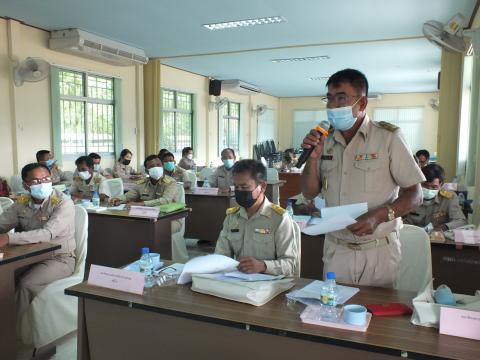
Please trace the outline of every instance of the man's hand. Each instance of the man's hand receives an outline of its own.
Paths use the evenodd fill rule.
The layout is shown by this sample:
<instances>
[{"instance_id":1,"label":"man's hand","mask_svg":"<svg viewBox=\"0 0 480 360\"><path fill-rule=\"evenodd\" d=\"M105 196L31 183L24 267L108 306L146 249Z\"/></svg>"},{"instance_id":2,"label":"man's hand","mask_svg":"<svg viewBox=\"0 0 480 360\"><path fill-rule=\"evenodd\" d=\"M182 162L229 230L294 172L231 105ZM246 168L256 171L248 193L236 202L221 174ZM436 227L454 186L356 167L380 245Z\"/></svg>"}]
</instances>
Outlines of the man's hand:
<instances>
[{"instance_id":1,"label":"man's hand","mask_svg":"<svg viewBox=\"0 0 480 360\"><path fill-rule=\"evenodd\" d=\"M443 232L448 230L448 226L446 224L442 224L437 226L432 230L437 231L441 231Z\"/></svg>"},{"instance_id":2,"label":"man's hand","mask_svg":"<svg viewBox=\"0 0 480 360\"><path fill-rule=\"evenodd\" d=\"M301 147L305 149L309 149L314 146L314 151L310 154L310 159L316 159L322 154L324 145L325 137L316 131L315 130L311 130L309 134L305 137L302 144L301 143Z\"/></svg>"},{"instance_id":3,"label":"man's hand","mask_svg":"<svg viewBox=\"0 0 480 360\"><path fill-rule=\"evenodd\" d=\"M0 234L0 247L2 247L6 246L9 242L9 237L7 233L2 233L4 234Z\"/></svg>"},{"instance_id":4,"label":"man's hand","mask_svg":"<svg viewBox=\"0 0 480 360\"><path fill-rule=\"evenodd\" d=\"M347 227L352 233L358 236L370 235L374 232L376 228L379 224L388 220L388 212L385 207L381 207L374 210L372 210L364 214L357 218L357 222Z\"/></svg>"},{"instance_id":5,"label":"man's hand","mask_svg":"<svg viewBox=\"0 0 480 360\"><path fill-rule=\"evenodd\" d=\"M108 201L109 204L113 206L116 206L120 204L121 202L122 201L118 198L109 198Z\"/></svg>"},{"instance_id":6,"label":"man's hand","mask_svg":"<svg viewBox=\"0 0 480 360\"><path fill-rule=\"evenodd\" d=\"M266 265L264 261L258 260L252 257L243 257L239 259L240 264L239 264L238 268L241 272L250 273L264 273L267 269Z\"/></svg>"}]
</instances>

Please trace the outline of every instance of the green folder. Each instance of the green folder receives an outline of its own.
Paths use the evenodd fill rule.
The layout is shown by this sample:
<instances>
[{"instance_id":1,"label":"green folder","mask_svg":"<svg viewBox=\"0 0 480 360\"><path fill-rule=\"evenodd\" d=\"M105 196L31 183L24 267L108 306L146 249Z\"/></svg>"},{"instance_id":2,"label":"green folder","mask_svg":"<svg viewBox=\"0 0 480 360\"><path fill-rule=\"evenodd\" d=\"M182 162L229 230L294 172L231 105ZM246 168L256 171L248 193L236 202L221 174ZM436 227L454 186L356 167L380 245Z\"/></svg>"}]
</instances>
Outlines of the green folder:
<instances>
[{"instance_id":1,"label":"green folder","mask_svg":"<svg viewBox=\"0 0 480 360\"><path fill-rule=\"evenodd\" d=\"M163 213L169 213L177 211L185 208L186 206L186 204L182 203L170 203L168 204L164 204L159 206L160 212Z\"/></svg>"}]
</instances>

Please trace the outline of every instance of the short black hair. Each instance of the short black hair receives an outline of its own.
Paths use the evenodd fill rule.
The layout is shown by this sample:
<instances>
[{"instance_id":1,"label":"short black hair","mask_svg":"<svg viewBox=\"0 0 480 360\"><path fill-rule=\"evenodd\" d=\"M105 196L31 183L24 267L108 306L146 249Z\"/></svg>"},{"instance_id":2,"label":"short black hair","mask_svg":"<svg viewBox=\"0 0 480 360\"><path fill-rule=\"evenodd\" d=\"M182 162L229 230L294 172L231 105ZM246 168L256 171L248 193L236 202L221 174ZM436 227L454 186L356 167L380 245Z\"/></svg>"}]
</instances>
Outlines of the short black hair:
<instances>
[{"instance_id":1,"label":"short black hair","mask_svg":"<svg viewBox=\"0 0 480 360\"><path fill-rule=\"evenodd\" d=\"M40 162L42 157L47 154L50 154L50 151L48 150L38 150L36 154L36 158L37 162ZM29 165L31 165L30 163Z\"/></svg>"},{"instance_id":2,"label":"short black hair","mask_svg":"<svg viewBox=\"0 0 480 360\"><path fill-rule=\"evenodd\" d=\"M143 164L145 169L146 169L146 166L147 162L155 159L159 159L161 160L159 156L156 154L152 154L148 156L145 159Z\"/></svg>"},{"instance_id":3,"label":"short black hair","mask_svg":"<svg viewBox=\"0 0 480 360\"><path fill-rule=\"evenodd\" d=\"M158 156L160 159L165 152L169 152L169 150L164 148L163 148L159 151Z\"/></svg>"},{"instance_id":4,"label":"short black hair","mask_svg":"<svg viewBox=\"0 0 480 360\"><path fill-rule=\"evenodd\" d=\"M128 149L123 149L121 152L119 157L119 161L121 161L122 157L123 158L128 154L132 155L132 152Z\"/></svg>"},{"instance_id":5,"label":"short black hair","mask_svg":"<svg viewBox=\"0 0 480 360\"><path fill-rule=\"evenodd\" d=\"M182 150L182 156L183 156L187 155L191 150L193 153L193 148L191 147L184 147Z\"/></svg>"},{"instance_id":6,"label":"short black hair","mask_svg":"<svg viewBox=\"0 0 480 360\"><path fill-rule=\"evenodd\" d=\"M88 156L82 156L78 158L77 158L75 162L76 167L77 166L85 163L88 167L92 169L94 167L94 163L92 158Z\"/></svg>"},{"instance_id":7,"label":"short black hair","mask_svg":"<svg viewBox=\"0 0 480 360\"><path fill-rule=\"evenodd\" d=\"M430 153L425 149L423 149L416 152L417 159L418 158L421 156L424 156L428 161L430 158Z\"/></svg>"},{"instance_id":8,"label":"short black hair","mask_svg":"<svg viewBox=\"0 0 480 360\"><path fill-rule=\"evenodd\" d=\"M427 182L433 182L435 178L439 178L440 183L443 183L445 178L445 174L444 170L440 165L434 164L430 164L420 169L422 170Z\"/></svg>"},{"instance_id":9,"label":"short black hair","mask_svg":"<svg viewBox=\"0 0 480 360\"><path fill-rule=\"evenodd\" d=\"M368 96L368 91L369 87L367 78L363 73L355 69L348 68L337 72L330 76L326 84L327 87L331 85L336 87L343 83L348 83L352 85L356 89L358 94Z\"/></svg>"},{"instance_id":10,"label":"short black hair","mask_svg":"<svg viewBox=\"0 0 480 360\"><path fill-rule=\"evenodd\" d=\"M49 168L45 165L40 163L29 163L22 168L21 173L22 180L25 181L29 173L33 170L37 168L42 168L48 171L49 174L51 174L51 172Z\"/></svg>"},{"instance_id":11,"label":"short black hair","mask_svg":"<svg viewBox=\"0 0 480 360\"><path fill-rule=\"evenodd\" d=\"M98 154L93 152L89 154L88 157L92 158L93 159L101 159L101 156Z\"/></svg>"},{"instance_id":12,"label":"short black hair","mask_svg":"<svg viewBox=\"0 0 480 360\"><path fill-rule=\"evenodd\" d=\"M255 180L258 185L261 182L266 182L267 178L267 172L266 168L260 161L251 159L246 159L238 161L234 165L232 171L233 175L245 172L249 172L251 177Z\"/></svg>"},{"instance_id":13,"label":"short black hair","mask_svg":"<svg viewBox=\"0 0 480 360\"><path fill-rule=\"evenodd\" d=\"M165 158L169 156L170 156L174 158L175 158L174 154L168 151L165 152L160 156L159 157L161 160L163 164Z\"/></svg>"},{"instance_id":14,"label":"short black hair","mask_svg":"<svg viewBox=\"0 0 480 360\"><path fill-rule=\"evenodd\" d=\"M230 151L236 159L236 155L234 149L230 148L224 148L221 152L221 154L226 151Z\"/></svg>"}]
</instances>

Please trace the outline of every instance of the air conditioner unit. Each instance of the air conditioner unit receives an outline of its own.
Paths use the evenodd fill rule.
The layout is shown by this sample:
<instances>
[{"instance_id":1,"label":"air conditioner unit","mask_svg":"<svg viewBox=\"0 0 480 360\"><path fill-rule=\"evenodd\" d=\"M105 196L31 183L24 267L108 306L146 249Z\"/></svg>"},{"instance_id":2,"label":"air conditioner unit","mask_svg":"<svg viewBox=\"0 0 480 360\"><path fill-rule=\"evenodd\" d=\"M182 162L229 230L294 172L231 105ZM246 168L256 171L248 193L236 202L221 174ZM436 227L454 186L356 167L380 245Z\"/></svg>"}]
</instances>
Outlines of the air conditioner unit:
<instances>
[{"instance_id":1,"label":"air conditioner unit","mask_svg":"<svg viewBox=\"0 0 480 360\"><path fill-rule=\"evenodd\" d=\"M222 90L230 91L236 93L244 95L250 95L254 94L261 93L261 90L255 86L247 83L240 80L222 80L221 86Z\"/></svg>"},{"instance_id":2,"label":"air conditioner unit","mask_svg":"<svg viewBox=\"0 0 480 360\"><path fill-rule=\"evenodd\" d=\"M49 45L50 49L56 50L108 63L114 65L127 66L131 65L144 64L148 63L148 57L145 56L144 50L98 36L79 29L67 29L65 30L52 31L49 41Z\"/></svg>"}]
</instances>

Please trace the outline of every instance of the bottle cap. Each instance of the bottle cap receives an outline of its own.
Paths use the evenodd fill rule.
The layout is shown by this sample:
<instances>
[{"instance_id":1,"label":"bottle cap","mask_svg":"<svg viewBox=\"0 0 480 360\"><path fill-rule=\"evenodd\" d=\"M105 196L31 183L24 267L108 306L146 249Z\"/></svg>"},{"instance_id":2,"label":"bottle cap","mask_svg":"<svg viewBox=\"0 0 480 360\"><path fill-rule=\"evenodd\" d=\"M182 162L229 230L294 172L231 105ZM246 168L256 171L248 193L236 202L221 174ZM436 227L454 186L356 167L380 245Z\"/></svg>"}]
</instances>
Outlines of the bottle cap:
<instances>
[{"instance_id":1,"label":"bottle cap","mask_svg":"<svg viewBox=\"0 0 480 360\"><path fill-rule=\"evenodd\" d=\"M149 254L149 248L148 247L144 247L143 249L142 247L142 255L147 254Z\"/></svg>"},{"instance_id":2,"label":"bottle cap","mask_svg":"<svg viewBox=\"0 0 480 360\"><path fill-rule=\"evenodd\" d=\"M327 272L327 280L335 280L336 278L335 272Z\"/></svg>"}]
</instances>

